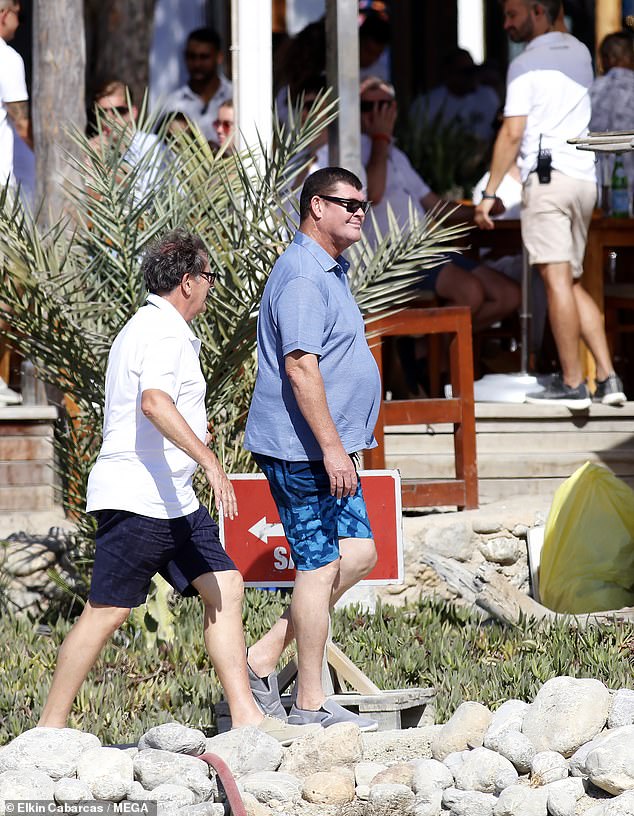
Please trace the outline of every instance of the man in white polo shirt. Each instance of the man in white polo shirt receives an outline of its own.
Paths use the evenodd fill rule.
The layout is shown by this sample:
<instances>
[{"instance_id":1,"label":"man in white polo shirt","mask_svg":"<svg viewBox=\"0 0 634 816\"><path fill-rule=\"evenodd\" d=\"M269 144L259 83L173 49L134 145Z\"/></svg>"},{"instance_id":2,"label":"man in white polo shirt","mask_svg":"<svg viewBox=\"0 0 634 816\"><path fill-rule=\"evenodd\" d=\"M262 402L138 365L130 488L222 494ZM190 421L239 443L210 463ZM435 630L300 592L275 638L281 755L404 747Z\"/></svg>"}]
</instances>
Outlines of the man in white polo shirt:
<instances>
[{"instance_id":1,"label":"man in white polo shirt","mask_svg":"<svg viewBox=\"0 0 634 816\"><path fill-rule=\"evenodd\" d=\"M13 183L14 130L32 148L31 124L28 107L28 94L26 86L24 64L21 57L8 43L14 36L19 24L20 4L11 0L0 0L0 186L4 186L8 180Z\"/></svg>"},{"instance_id":2,"label":"man in white polo shirt","mask_svg":"<svg viewBox=\"0 0 634 816\"><path fill-rule=\"evenodd\" d=\"M543 392L527 395L528 402L561 404L572 409L586 409L592 404L579 359L579 338L583 338L595 358L597 373L596 401L614 405L625 402L622 384L613 368L600 311L580 282L588 228L596 199L596 186L594 153L575 150L566 140L587 134L591 111L589 93L593 78L591 55L586 47L571 35L554 28L561 9L561 0L502 0L505 30L513 41L527 43L525 50L510 64L507 80L507 93L503 124L495 143L489 183L476 210L476 223L483 228L494 229L490 213L498 187L519 153L519 163L523 185L521 221L523 241L528 251L530 263L538 267L545 283L550 321L559 356L562 371Z\"/></svg>"},{"instance_id":3,"label":"man in white polo shirt","mask_svg":"<svg viewBox=\"0 0 634 816\"><path fill-rule=\"evenodd\" d=\"M61 647L51 689L38 725L64 728L77 692L110 636L125 621L132 608L144 604L153 574L160 573L182 596L200 595L204 605L204 631L207 650L225 691L234 727L253 725L287 745L307 730L261 714L253 699L248 681L242 619L242 577L220 543L217 525L197 499L191 481L197 466L202 467L215 497L216 509L232 518L238 513L233 488L215 455L209 450L205 404L205 382L199 363L200 342L188 324L206 309L206 301L214 281L202 240L182 230L174 230L148 249L141 268L149 293L147 302L127 323L112 344L106 375L106 394L102 448L88 480L87 510L97 518L96 549L89 599L82 614Z\"/></svg>"}]
</instances>

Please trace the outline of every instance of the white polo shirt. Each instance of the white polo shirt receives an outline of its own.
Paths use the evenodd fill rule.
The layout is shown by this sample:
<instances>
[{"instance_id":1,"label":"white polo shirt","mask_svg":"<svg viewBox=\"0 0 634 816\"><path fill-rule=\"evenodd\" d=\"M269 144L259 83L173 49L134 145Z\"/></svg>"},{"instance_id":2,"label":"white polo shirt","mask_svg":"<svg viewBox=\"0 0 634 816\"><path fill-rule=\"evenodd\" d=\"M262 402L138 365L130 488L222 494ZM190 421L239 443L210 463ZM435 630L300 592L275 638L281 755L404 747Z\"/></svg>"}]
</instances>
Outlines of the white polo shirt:
<instances>
[{"instance_id":1,"label":"white polo shirt","mask_svg":"<svg viewBox=\"0 0 634 816\"><path fill-rule=\"evenodd\" d=\"M13 182L14 132L7 118L7 111L5 103L18 102L29 100L26 85L24 64L20 55L0 37L0 188L9 179Z\"/></svg>"},{"instance_id":2,"label":"white polo shirt","mask_svg":"<svg viewBox=\"0 0 634 816\"><path fill-rule=\"evenodd\" d=\"M170 93L161 107L166 112L182 112L192 121L197 124L200 130L207 140L217 142L217 135L213 123L218 117L218 111L222 104L232 98L232 83L223 75L219 75L220 84L215 95L206 104L187 84Z\"/></svg>"},{"instance_id":3,"label":"white polo shirt","mask_svg":"<svg viewBox=\"0 0 634 816\"><path fill-rule=\"evenodd\" d=\"M507 78L507 93L504 117L527 116L527 122L520 149L519 165L523 182L536 166L540 134L542 134L542 148L552 151L552 167L571 177L595 182L595 158L592 152L577 150L574 145L567 144L568 139L587 135L591 112L589 89L593 81L592 59L587 47L569 33L550 32L537 37L527 44L525 49L510 65Z\"/></svg>"},{"instance_id":4,"label":"white polo shirt","mask_svg":"<svg viewBox=\"0 0 634 816\"><path fill-rule=\"evenodd\" d=\"M196 462L166 439L141 412L141 397L144 390L158 389L170 395L179 411L197 436L204 442L206 434L205 383L199 362L200 343L178 311L164 298L150 293L147 304L134 315L117 336L110 351L105 384L106 397L102 447L88 480L87 511L107 509L125 510L155 518L176 518L198 510L199 504L192 487L192 477L197 466Z\"/></svg>"}]
</instances>

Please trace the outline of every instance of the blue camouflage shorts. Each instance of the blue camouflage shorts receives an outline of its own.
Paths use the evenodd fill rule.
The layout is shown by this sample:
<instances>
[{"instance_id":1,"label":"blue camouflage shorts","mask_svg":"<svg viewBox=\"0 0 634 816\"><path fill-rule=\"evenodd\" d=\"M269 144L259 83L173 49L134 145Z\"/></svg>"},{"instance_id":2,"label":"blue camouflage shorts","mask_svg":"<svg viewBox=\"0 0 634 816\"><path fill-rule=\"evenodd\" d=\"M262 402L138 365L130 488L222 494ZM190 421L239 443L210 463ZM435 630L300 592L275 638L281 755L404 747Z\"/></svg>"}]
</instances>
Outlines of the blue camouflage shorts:
<instances>
[{"instance_id":1,"label":"blue camouflage shorts","mask_svg":"<svg viewBox=\"0 0 634 816\"><path fill-rule=\"evenodd\" d=\"M354 496L338 499L330 494L330 481L322 461L290 462L254 453L255 460L267 478L272 495L277 507L296 569L304 571L315 570L339 558L339 538L373 538L362 490L360 479Z\"/></svg>"}]
</instances>

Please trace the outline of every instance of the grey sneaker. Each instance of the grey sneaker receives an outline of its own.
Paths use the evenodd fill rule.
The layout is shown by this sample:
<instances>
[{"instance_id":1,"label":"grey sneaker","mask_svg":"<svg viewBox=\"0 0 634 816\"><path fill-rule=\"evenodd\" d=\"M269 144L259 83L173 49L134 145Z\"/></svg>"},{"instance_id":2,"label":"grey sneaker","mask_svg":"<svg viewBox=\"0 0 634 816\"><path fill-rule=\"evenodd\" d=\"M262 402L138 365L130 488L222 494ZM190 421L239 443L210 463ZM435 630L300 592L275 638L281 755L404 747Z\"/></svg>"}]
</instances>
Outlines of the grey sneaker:
<instances>
[{"instance_id":1,"label":"grey sneaker","mask_svg":"<svg viewBox=\"0 0 634 816\"><path fill-rule=\"evenodd\" d=\"M288 716L288 724L301 725L316 723L325 728L340 722L351 722L358 726L362 732L378 731L378 722L368 718L364 718L349 711L332 700L326 699L318 711L299 709L294 703Z\"/></svg>"},{"instance_id":2,"label":"grey sneaker","mask_svg":"<svg viewBox=\"0 0 634 816\"><path fill-rule=\"evenodd\" d=\"M257 729L274 738L284 746L289 746L297 739L305 737L320 730L319 724L290 724L274 717L265 716L261 723L258 724Z\"/></svg>"},{"instance_id":3,"label":"grey sneaker","mask_svg":"<svg viewBox=\"0 0 634 816\"><path fill-rule=\"evenodd\" d=\"M526 402L534 404L555 404L564 406L572 410L587 410L591 405L592 401L585 381L575 388L569 386L564 383L561 375L555 375L542 392L534 392L526 395Z\"/></svg>"},{"instance_id":4,"label":"grey sneaker","mask_svg":"<svg viewBox=\"0 0 634 816\"><path fill-rule=\"evenodd\" d=\"M265 678L260 678L251 668L247 662L248 677L251 690L257 705L265 716L273 717L286 723L287 717L286 712L281 702L278 684L277 674L274 671Z\"/></svg>"},{"instance_id":5,"label":"grey sneaker","mask_svg":"<svg viewBox=\"0 0 634 816\"><path fill-rule=\"evenodd\" d=\"M621 380L615 372L611 372L605 380L602 381L596 380L596 388L593 397L593 401L602 403L606 405L623 405L626 401L626 396L623 390L623 385Z\"/></svg>"}]
</instances>

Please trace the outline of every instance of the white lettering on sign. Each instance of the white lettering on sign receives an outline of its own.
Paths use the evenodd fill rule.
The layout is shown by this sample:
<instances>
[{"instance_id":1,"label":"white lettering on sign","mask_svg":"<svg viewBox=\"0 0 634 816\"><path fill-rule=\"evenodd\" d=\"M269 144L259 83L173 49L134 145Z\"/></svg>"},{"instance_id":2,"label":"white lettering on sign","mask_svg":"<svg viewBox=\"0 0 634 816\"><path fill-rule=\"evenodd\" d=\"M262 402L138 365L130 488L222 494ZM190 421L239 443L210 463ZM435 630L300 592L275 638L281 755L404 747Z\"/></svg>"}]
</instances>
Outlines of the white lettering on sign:
<instances>
[{"instance_id":1,"label":"white lettering on sign","mask_svg":"<svg viewBox=\"0 0 634 816\"><path fill-rule=\"evenodd\" d=\"M255 523L248 531L252 535L267 544L269 537L280 537L284 536L283 524L279 523L268 523L265 516Z\"/></svg>"},{"instance_id":2,"label":"white lettering on sign","mask_svg":"<svg viewBox=\"0 0 634 816\"><path fill-rule=\"evenodd\" d=\"M294 569L295 566L291 556L288 553L285 547L281 546L275 548L273 553L274 557L274 567L278 570Z\"/></svg>"}]
</instances>

